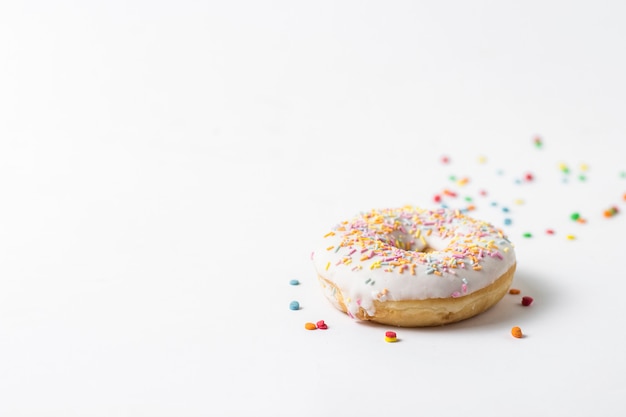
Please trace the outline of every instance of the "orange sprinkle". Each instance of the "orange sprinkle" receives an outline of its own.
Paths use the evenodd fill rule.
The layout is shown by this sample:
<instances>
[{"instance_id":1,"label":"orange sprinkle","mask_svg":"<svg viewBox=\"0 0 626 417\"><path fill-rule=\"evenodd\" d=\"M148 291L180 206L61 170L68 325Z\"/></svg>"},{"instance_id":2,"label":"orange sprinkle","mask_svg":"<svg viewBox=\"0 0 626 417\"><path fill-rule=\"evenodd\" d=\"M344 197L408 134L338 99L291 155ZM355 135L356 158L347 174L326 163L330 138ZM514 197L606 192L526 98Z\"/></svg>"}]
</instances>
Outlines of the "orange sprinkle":
<instances>
[{"instance_id":1,"label":"orange sprinkle","mask_svg":"<svg viewBox=\"0 0 626 417\"><path fill-rule=\"evenodd\" d=\"M521 293L521 291L519 289L511 288L509 291L510 294L516 295Z\"/></svg>"},{"instance_id":2,"label":"orange sprinkle","mask_svg":"<svg viewBox=\"0 0 626 417\"><path fill-rule=\"evenodd\" d=\"M511 329L511 333L513 337L518 338L522 338L523 336L521 329L517 326L516 326Z\"/></svg>"},{"instance_id":3,"label":"orange sprinkle","mask_svg":"<svg viewBox=\"0 0 626 417\"><path fill-rule=\"evenodd\" d=\"M332 246L327 247L326 250L329 251L333 249L335 247L331 245Z\"/></svg>"},{"instance_id":4,"label":"orange sprinkle","mask_svg":"<svg viewBox=\"0 0 626 417\"><path fill-rule=\"evenodd\" d=\"M306 322L304 327L308 330L313 330L317 329L317 328L316 324L310 322Z\"/></svg>"}]
</instances>

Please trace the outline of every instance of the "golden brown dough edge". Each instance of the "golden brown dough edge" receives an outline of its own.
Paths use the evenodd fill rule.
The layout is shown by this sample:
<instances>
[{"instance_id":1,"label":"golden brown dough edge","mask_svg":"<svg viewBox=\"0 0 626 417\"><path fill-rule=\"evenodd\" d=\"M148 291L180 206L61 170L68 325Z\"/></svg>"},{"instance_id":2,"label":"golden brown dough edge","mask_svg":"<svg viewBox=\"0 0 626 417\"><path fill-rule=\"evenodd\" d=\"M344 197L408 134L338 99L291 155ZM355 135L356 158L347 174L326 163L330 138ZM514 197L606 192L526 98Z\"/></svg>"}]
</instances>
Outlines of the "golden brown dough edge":
<instances>
[{"instance_id":1,"label":"golden brown dough edge","mask_svg":"<svg viewBox=\"0 0 626 417\"><path fill-rule=\"evenodd\" d=\"M507 292L513 280L516 264L513 264L510 269L490 285L475 292L458 298L442 298L422 300L380 301L374 300L375 315L371 316L361 307L356 315L356 318L399 327L421 327L436 326L456 322L467 319L485 311L501 300ZM341 291L335 284L319 275L318 276L321 285L333 287L334 291L323 291L329 299L334 295L335 299L330 301L346 314L347 310Z\"/></svg>"}]
</instances>

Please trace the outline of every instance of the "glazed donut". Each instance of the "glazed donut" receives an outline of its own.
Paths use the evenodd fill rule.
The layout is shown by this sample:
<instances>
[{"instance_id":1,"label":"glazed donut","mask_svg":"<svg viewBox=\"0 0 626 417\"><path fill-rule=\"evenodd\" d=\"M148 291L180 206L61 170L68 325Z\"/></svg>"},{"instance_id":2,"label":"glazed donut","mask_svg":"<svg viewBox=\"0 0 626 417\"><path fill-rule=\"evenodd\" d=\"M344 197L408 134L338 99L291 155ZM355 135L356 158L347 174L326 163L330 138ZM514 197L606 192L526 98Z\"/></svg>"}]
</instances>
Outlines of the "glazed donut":
<instances>
[{"instance_id":1,"label":"glazed donut","mask_svg":"<svg viewBox=\"0 0 626 417\"><path fill-rule=\"evenodd\" d=\"M502 231L488 223L471 218L457 210L445 209L427 210L411 206L363 212L352 220L339 223L323 236L321 245L311 255L324 295L333 305L353 318L402 327L418 327L433 326L456 322L475 316L496 304L508 292L517 263L513 246Z\"/></svg>"}]
</instances>

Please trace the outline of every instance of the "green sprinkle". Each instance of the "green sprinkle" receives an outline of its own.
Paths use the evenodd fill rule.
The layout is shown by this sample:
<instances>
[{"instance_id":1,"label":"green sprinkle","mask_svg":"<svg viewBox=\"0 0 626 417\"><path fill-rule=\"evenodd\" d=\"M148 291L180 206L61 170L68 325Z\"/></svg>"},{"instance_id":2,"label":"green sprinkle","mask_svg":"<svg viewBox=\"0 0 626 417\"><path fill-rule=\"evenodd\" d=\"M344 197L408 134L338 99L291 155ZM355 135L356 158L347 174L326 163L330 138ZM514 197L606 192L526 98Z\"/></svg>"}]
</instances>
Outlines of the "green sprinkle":
<instances>
[{"instance_id":1,"label":"green sprinkle","mask_svg":"<svg viewBox=\"0 0 626 417\"><path fill-rule=\"evenodd\" d=\"M586 176L581 174L580 176L579 174L579 180L584 182L587 179Z\"/></svg>"},{"instance_id":2,"label":"green sprinkle","mask_svg":"<svg viewBox=\"0 0 626 417\"><path fill-rule=\"evenodd\" d=\"M580 217L580 214L576 212L572 213L570 217L573 221L577 221Z\"/></svg>"},{"instance_id":3,"label":"green sprinkle","mask_svg":"<svg viewBox=\"0 0 626 417\"><path fill-rule=\"evenodd\" d=\"M449 180L454 182L457 179L455 175L451 175L449 178Z\"/></svg>"},{"instance_id":4,"label":"green sprinkle","mask_svg":"<svg viewBox=\"0 0 626 417\"><path fill-rule=\"evenodd\" d=\"M530 238L532 237L532 233L528 232L527 232L523 234L523 237L526 238Z\"/></svg>"}]
</instances>

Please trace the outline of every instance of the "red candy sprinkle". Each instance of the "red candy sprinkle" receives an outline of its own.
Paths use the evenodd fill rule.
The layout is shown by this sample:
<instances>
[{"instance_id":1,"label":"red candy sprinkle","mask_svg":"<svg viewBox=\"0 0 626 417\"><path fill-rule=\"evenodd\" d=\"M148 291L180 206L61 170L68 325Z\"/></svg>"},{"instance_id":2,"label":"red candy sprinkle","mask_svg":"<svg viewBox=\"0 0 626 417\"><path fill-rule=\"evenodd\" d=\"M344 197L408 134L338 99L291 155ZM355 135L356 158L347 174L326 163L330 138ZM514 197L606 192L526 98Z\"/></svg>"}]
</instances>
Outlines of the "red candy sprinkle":
<instances>
[{"instance_id":1,"label":"red candy sprinkle","mask_svg":"<svg viewBox=\"0 0 626 417\"><path fill-rule=\"evenodd\" d=\"M554 230L550 229L547 229L546 232L547 234L551 235L555 234Z\"/></svg>"},{"instance_id":2,"label":"red candy sprinkle","mask_svg":"<svg viewBox=\"0 0 626 417\"><path fill-rule=\"evenodd\" d=\"M386 337L391 338L396 338L396 332L392 331L387 331L385 334Z\"/></svg>"},{"instance_id":3,"label":"red candy sprinkle","mask_svg":"<svg viewBox=\"0 0 626 417\"><path fill-rule=\"evenodd\" d=\"M317 328L320 329L324 330L328 329L328 327L325 323L324 320L321 320L316 323Z\"/></svg>"},{"instance_id":4,"label":"red candy sprinkle","mask_svg":"<svg viewBox=\"0 0 626 417\"><path fill-rule=\"evenodd\" d=\"M434 201L437 203L441 202L442 199L440 195L435 195L434 197Z\"/></svg>"},{"instance_id":5,"label":"red candy sprinkle","mask_svg":"<svg viewBox=\"0 0 626 417\"><path fill-rule=\"evenodd\" d=\"M525 176L525 180L528 181L532 181L534 177L533 176L531 173L526 173Z\"/></svg>"},{"instance_id":6,"label":"red candy sprinkle","mask_svg":"<svg viewBox=\"0 0 626 417\"><path fill-rule=\"evenodd\" d=\"M533 302L533 298L528 296L524 296L523 298L522 296L522 300L521 302L523 306L529 306Z\"/></svg>"}]
</instances>

